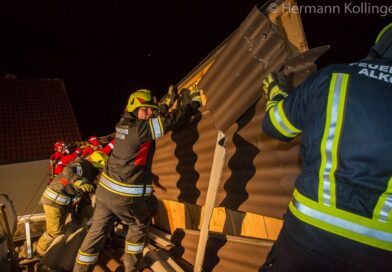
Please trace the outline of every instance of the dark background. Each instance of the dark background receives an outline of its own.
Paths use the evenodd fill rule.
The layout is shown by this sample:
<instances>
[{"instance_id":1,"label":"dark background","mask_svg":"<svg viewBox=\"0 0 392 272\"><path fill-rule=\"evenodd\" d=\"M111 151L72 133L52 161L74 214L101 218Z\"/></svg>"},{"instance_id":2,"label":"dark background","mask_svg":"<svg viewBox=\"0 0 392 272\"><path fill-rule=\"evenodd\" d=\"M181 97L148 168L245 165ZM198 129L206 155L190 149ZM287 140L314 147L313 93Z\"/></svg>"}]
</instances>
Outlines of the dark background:
<instances>
[{"instance_id":1,"label":"dark background","mask_svg":"<svg viewBox=\"0 0 392 272\"><path fill-rule=\"evenodd\" d=\"M130 93L140 88L150 89L159 97L165 93L169 85L179 81L230 34L237 28L255 4L265 2L250 0L182 0L150 1L110 0L80 1L44 0L16 1L0 3L0 77L13 73L19 78L63 78L74 109L83 138L93 135L105 135L112 132L115 124L123 110ZM310 48L330 43L332 49L318 61L320 67L336 62L348 62L364 57L379 31L392 20L390 15L383 17L378 14L302 14L302 21ZM298 1L300 5L342 5L342 1L307 1ZM392 5L389 1L366 1L374 5ZM356 4L361 1L351 1Z\"/></svg>"}]
</instances>

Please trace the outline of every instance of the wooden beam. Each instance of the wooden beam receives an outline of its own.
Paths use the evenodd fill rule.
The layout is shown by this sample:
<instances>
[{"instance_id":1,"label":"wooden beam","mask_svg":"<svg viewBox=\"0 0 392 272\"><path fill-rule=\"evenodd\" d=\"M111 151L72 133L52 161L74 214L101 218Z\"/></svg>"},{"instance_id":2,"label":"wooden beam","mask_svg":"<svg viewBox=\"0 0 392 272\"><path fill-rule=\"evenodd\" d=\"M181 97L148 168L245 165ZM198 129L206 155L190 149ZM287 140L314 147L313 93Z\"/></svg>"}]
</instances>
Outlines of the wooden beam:
<instances>
[{"instance_id":1,"label":"wooden beam","mask_svg":"<svg viewBox=\"0 0 392 272\"><path fill-rule=\"evenodd\" d=\"M199 241L197 251L195 264L194 269L195 272L201 272L203 264L204 258L208 237L210 222L211 218L215 205L216 198L224 164L225 157L226 153L225 144L225 134L219 130L218 134L217 139L212 166L211 172L204 211L202 221Z\"/></svg>"}]
</instances>

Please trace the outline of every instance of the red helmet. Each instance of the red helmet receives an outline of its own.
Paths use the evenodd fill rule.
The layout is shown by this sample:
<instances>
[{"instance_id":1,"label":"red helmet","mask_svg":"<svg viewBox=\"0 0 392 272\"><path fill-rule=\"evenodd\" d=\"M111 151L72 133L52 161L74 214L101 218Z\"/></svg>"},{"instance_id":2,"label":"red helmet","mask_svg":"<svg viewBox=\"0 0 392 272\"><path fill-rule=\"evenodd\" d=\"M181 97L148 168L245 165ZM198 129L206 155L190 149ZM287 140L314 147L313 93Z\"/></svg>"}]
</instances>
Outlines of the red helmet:
<instances>
[{"instance_id":1,"label":"red helmet","mask_svg":"<svg viewBox=\"0 0 392 272\"><path fill-rule=\"evenodd\" d=\"M88 139L88 143L95 146L99 146L100 144L97 136L92 136Z\"/></svg>"},{"instance_id":2,"label":"red helmet","mask_svg":"<svg viewBox=\"0 0 392 272\"><path fill-rule=\"evenodd\" d=\"M54 145L54 150L56 151L60 148L61 150L66 146L64 141L61 140L57 141Z\"/></svg>"}]
</instances>

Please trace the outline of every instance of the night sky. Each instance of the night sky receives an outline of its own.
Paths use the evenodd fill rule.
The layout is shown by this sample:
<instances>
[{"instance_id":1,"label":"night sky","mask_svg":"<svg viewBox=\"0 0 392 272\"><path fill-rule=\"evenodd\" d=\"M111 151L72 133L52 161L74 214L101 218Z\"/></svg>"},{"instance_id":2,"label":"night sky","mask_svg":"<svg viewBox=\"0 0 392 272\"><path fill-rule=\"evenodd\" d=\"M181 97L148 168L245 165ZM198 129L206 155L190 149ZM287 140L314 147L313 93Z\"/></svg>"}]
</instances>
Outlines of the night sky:
<instances>
[{"instance_id":1,"label":"night sky","mask_svg":"<svg viewBox=\"0 0 392 272\"><path fill-rule=\"evenodd\" d=\"M255 4L265 2L250 0L205 0L127 1L117 0L73 1L47 0L21 1L15 0L0 4L0 78L6 74L14 74L21 78L63 78L83 137L94 135L102 136L111 133L123 110L130 93L140 88L150 89L159 97L165 93L169 85L178 82L231 33L237 28ZM302 19L309 46L313 47L330 44L333 48L317 62L320 67L336 62L349 62L364 57L381 28L392 21L392 12L385 16L378 14L349 14L342 12L338 14L302 14ZM298 2L303 5L342 5L343 1L313 1L307 0ZM373 5L382 5L381 1L367 1ZM389 1L383 1L385 5L392 5ZM361 1L352 1L355 5Z\"/></svg>"}]
</instances>

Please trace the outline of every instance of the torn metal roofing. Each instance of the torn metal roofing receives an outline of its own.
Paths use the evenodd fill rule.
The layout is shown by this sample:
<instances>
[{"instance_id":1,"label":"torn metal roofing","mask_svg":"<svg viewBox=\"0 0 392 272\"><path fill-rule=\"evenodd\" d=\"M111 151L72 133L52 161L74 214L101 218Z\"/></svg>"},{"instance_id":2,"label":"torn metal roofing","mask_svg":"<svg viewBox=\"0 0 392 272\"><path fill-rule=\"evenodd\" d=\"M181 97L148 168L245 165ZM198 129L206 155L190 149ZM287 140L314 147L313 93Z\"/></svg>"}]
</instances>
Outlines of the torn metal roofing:
<instances>
[{"instance_id":1,"label":"torn metal roofing","mask_svg":"<svg viewBox=\"0 0 392 272\"><path fill-rule=\"evenodd\" d=\"M262 132L262 122L265 112L265 101L262 95L262 80L266 73L280 68L289 80L290 85L297 86L316 69L315 60L329 48L323 47L308 50L299 17L282 15L273 17L276 22L272 24L269 18L255 7L236 32L230 37L222 50L217 50L213 55L216 59L207 58L207 62L200 66L198 74L201 78L199 84L203 89L207 98L202 116L194 119L185 127L167 135L158 141L153 166L156 184L156 192L159 198L200 205L204 205L209 182L218 129L226 133L226 157L217 197L217 206L222 206L235 211L249 212L281 219L289 202L296 178L300 171L301 161L299 153L298 138L289 144L272 139ZM196 72L188 77L188 82L194 82L197 76ZM292 49L294 42L298 45L297 50ZM208 70L201 72L206 66L211 66ZM279 25L285 20L287 20L285 26ZM284 30L286 35L282 37ZM187 82L181 83L186 86Z\"/></svg>"},{"instance_id":2,"label":"torn metal roofing","mask_svg":"<svg viewBox=\"0 0 392 272\"><path fill-rule=\"evenodd\" d=\"M301 161L299 155L298 140L290 143L284 143L266 136L262 131L261 125L264 115L265 102L262 98L250 108L236 123L227 130L226 137L226 145L227 153L220 185L217 197L217 204L235 211L251 212L276 218L282 218L290 198L296 176L299 174ZM152 169L156 177L156 193L159 198L196 204L204 205L209 182L212 161L218 132L214 125L214 119L210 113L205 112L202 116L194 119L190 124L180 130L170 133L157 142L157 148Z\"/></svg>"},{"instance_id":3,"label":"torn metal roofing","mask_svg":"<svg viewBox=\"0 0 392 272\"><path fill-rule=\"evenodd\" d=\"M67 94L62 80L58 79L28 80L13 80L0 80L0 165L21 162L38 160L48 158L53 151L52 147L57 140L62 139L67 142L77 141L81 139L79 129Z\"/></svg>"},{"instance_id":4,"label":"torn metal roofing","mask_svg":"<svg viewBox=\"0 0 392 272\"><path fill-rule=\"evenodd\" d=\"M273 30L270 20L255 7L234 34L217 57L212 66L201 80L199 86L203 89L207 99L206 107L212 113L215 118L215 124L216 128L224 132L261 96L262 91L260 87L263 79L269 72L277 70L284 62L288 55L284 40Z\"/></svg>"}]
</instances>

